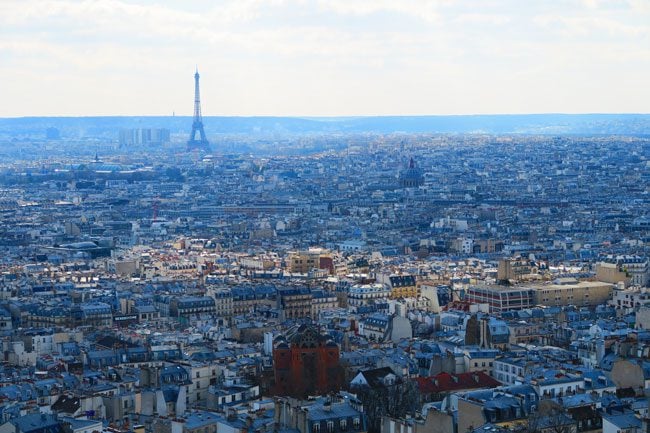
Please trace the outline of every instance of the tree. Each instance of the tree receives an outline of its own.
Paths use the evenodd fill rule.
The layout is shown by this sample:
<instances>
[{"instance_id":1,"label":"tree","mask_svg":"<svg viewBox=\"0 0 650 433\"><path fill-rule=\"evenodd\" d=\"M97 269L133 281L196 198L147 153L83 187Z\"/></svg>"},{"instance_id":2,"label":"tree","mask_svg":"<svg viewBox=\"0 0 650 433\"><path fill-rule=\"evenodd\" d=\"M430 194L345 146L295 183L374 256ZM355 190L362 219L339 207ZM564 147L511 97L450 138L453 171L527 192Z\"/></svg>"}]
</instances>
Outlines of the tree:
<instances>
[{"instance_id":1,"label":"tree","mask_svg":"<svg viewBox=\"0 0 650 433\"><path fill-rule=\"evenodd\" d=\"M564 408L559 404L551 400L545 400L540 403L540 407L537 411L530 414L528 418L527 429L527 433L576 433L577 429L576 422L569 416Z\"/></svg>"},{"instance_id":2,"label":"tree","mask_svg":"<svg viewBox=\"0 0 650 433\"><path fill-rule=\"evenodd\" d=\"M363 404L364 410L368 418L368 429L369 433L378 433L380 430L382 416L389 416L395 418L402 418L408 414L414 415L419 403L418 390L416 383L410 380L400 380L394 384L372 388L368 386L361 387L354 390Z\"/></svg>"},{"instance_id":3,"label":"tree","mask_svg":"<svg viewBox=\"0 0 650 433\"><path fill-rule=\"evenodd\" d=\"M165 175L170 181L181 182L185 179L179 167L167 167L165 170Z\"/></svg>"}]
</instances>

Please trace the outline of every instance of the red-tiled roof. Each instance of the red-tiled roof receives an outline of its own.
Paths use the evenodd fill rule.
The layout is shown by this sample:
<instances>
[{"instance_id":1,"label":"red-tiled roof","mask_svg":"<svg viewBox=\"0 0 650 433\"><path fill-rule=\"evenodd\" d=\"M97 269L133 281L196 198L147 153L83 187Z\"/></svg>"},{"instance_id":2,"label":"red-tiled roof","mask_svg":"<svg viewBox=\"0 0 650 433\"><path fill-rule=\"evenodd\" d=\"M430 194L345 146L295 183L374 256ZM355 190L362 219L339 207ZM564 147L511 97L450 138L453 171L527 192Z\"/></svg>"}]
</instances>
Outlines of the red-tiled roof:
<instances>
[{"instance_id":1,"label":"red-tiled roof","mask_svg":"<svg viewBox=\"0 0 650 433\"><path fill-rule=\"evenodd\" d=\"M416 379L420 393L425 394L439 393L469 389L492 388L501 385L501 383L484 372L472 372L456 374L452 374L443 372L435 376L429 377L420 377Z\"/></svg>"}]
</instances>

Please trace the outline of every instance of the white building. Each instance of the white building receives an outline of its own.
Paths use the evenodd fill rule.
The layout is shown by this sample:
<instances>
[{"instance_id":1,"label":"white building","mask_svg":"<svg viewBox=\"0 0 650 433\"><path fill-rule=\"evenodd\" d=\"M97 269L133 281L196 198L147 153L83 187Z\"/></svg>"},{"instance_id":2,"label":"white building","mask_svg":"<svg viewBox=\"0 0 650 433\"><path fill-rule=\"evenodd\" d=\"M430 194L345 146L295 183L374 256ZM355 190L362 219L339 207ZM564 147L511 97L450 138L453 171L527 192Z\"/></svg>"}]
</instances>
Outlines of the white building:
<instances>
[{"instance_id":1,"label":"white building","mask_svg":"<svg viewBox=\"0 0 650 433\"><path fill-rule=\"evenodd\" d=\"M639 256L623 255L616 256L610 255L603 260L605 263L616 264L621 271L625 272L630 279L630 283L633 285L637 285L643 287L647 287L650 283L650 262L648 258Z\"/></svg>"},{"instance_id":2,"label":"white building","mask_svg":"<svg viewBox=\"0 0 650 433\"><path fill-rule=\"evenodd\" d=\"M347 299L348 306L354 308L374 303L380 300L388 299L390 296L390 290L382 284L378 283L374 283L372 284L357 284L350 287Z\"/></svg>"}]
</instances>

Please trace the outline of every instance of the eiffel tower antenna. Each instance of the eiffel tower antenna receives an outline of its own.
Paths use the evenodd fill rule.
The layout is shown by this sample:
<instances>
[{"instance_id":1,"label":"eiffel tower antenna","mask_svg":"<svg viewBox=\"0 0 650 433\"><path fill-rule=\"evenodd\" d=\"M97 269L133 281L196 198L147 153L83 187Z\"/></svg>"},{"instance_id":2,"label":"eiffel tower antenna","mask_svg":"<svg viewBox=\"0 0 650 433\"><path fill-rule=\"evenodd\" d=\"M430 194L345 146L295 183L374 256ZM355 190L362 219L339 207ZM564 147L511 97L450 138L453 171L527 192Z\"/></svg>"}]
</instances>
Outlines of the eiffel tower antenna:
<instances>
[{"instance_id":1,"label":"eiffel tower antenna","mask_svg":"<svg viewBox=\"0 0 650 433\"><path fill-rule=\"evenodd\" d=\"M208 141L205 134L202 120L200 99L198 66L194 75L195 81L195 88L194 109L192 129L187 145L187 150L199 149L207 151L210 149ZM197 140L197 133L199 134L199 138Z\"/></svg>"}]
</instances>

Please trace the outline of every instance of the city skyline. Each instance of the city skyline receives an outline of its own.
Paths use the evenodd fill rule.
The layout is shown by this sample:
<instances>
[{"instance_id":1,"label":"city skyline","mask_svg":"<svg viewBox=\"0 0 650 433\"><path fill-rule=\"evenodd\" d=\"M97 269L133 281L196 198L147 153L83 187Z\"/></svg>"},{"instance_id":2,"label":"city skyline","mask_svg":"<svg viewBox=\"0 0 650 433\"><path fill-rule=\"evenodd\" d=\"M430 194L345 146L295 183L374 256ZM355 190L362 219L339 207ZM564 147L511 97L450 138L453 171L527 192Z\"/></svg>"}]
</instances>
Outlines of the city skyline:
<instances>
[{"instance_id":1,"label":"city skyline","mask_svg":"<svg viewBox=\"0 0 650 433\"><path fill-rule=\"evenodd\" d=\"M0 333L2 353L0 368L0 433L650 433L650 86L650 0L218 0L0 0Z\"/></svg>"},{"instance_id":2,"label":"city skyline","mask_svg":"<svg viewBox=\"0 0 650 433\"><path fill-rule=\"evenodd\" d=\"M647 113L650 89L644 84L650 70L650 4L642 1L556 1L523 6L514 1L480 2L430 1L321 1L225 2L215 6L208 2L163 2L106 0L91 2L47 1L4 1L0 6L1 57L0 78L5 84L0 117L106 115L192 115L192 75L197 64L202 74L203 112L205 116L330 116L560 113Z\"/></svg>"}]
</instances>

